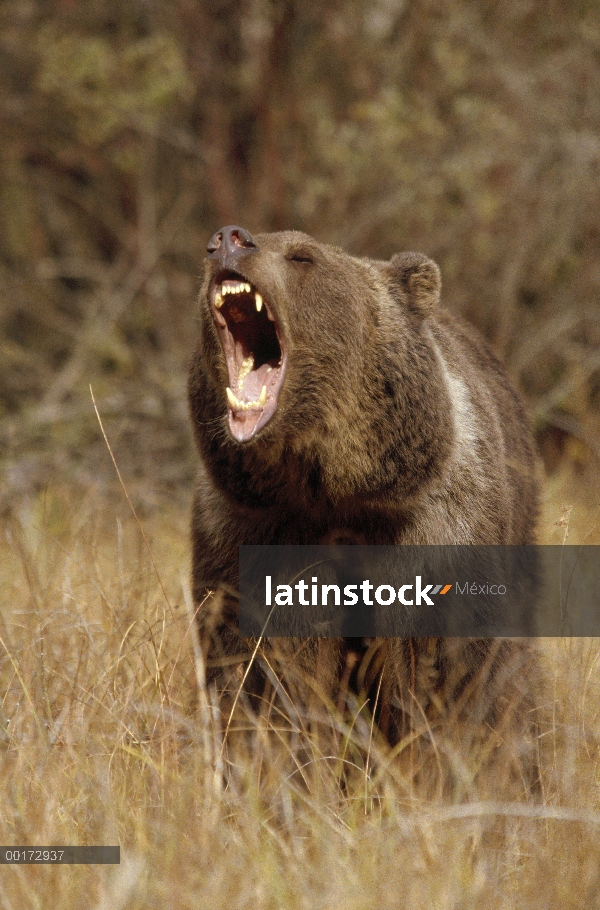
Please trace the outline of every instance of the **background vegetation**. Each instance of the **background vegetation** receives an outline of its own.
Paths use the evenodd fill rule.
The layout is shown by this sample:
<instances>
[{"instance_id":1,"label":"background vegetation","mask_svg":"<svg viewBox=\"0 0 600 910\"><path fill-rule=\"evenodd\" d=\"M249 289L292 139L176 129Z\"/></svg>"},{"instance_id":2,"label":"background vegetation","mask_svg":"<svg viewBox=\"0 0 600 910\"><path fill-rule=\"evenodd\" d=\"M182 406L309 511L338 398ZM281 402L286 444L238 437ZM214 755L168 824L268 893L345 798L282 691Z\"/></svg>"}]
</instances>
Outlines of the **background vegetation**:
<instances>
[{"instance_id":1,"label":"background vegetation","mask_svg":"<svg viewBox=\"0 0 600 910\"><path fill-rule=\"evenodd\" d=\"M155 510L144 522L155 565L125 502L110 506L102 489L85 497L53 489L37 499L35 507L9 517L0 544L0 810L0 844L121 844L121 866L1 867L0 904L1 910L161 910L166 906L179 910L363 910L370 907L445 910L593 910L600 907L600 657L597 640L558 640L539 643L545 688L538 695L540 788L533 794L498 767L496 779L475 780L476 765L460 767L450 783L430 768L424 777L418 758L413 761L410 737L391 755L361 700L349 701L345 718L331 707L325 725L282 698L256 716L247 715L242 698L233 723L221 715L215 693L206 687L197 651L188 576L188 547L178 503ZM548 504L542 525L546 541L561 542L568 526L553 527L553 505ZM582 511L579 524L568 528L573 542L589 539L590 524ZM451 758L441 738L435 738L443 759Z\"/></svg>"},{"instance_id":2,"label":"background vegetation","mask_svg":"<svg viewBox=\"0 0 600 910\"><path fill-rule=\"evenodd\" d=\"M131 472L177 490L193 471L182 379L194 336L193 308L205 240L223 224L240 223L253 231L296 227L359 254L386 257L400 249L421 249L441 264L447 304L473 320L493 344L528 397L545 461L551 470L565 457L581 466L598 459L600 445L600 9L594 0L457 0L442 5L428 0L213 0L129 0L5 0L0 6L0 325L4 363L0 381L0 439L13 453L4 463L3 497L40 487L68 464L68 478L86 483L107 463L88 393L91 382Z\"/></svg>"},{"instance_id":3,"label":"background vegetation","mask_svg":"<svg viewBox=\"0 0 600 910\"><path fill-rule=\"evenodd\" d=\"M0 510L0 843L122 843L122 867L14 868L0 875L0 908L279 908L421 908L600 907L600 653L594 641L543 644L542 791L533 802L499 787L493 803L476 792L433 795L419 787L417 771L393 764L358 705L351 729L334 717L329 741L303 728L286 740L272 720L250 725L249 748L233 755L212 695L204 686L190 629L187 517L194 468L185 397L186 364L193 344L195 295L206 241L219 226L236 222L254 231L296 227L358 254L385 257L400 249L423 250L442 267L445 302L480 327L528 398L546 473L542 541L599 542L600 360L600 6L593 0L326 0L2 0L0 11ZM161 581L118 485L90 398L91 384L131 498L142 517Z\"/></svg>"}]
</instances>

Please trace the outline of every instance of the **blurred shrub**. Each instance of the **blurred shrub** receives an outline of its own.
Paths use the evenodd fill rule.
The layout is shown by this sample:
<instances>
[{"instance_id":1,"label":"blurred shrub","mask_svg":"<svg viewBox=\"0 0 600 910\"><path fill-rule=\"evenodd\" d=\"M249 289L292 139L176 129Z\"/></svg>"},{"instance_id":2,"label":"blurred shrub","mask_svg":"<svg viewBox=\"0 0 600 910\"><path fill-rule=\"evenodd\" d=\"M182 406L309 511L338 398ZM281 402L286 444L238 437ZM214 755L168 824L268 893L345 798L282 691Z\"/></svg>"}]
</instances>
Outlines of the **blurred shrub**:
<instances>
[{"instance_id":1,"label":"blurred shrub","mask_svg":"<svg viewBox=\"0 0 600 910\"><path fill-rule=\"evenodd\" d=\"M39 72L37 88L54 99L72 115L75 134L84 145L98 146L115 137L129 122L133 114L148 128L156 126L168 105L176 100L185 98L191 87L180 50L173 36L157 33L116 47L105 37L85 37L74 34L57 34L56 29L51 26L41 30L39 36Z\"/></svg>"}]
</instances>

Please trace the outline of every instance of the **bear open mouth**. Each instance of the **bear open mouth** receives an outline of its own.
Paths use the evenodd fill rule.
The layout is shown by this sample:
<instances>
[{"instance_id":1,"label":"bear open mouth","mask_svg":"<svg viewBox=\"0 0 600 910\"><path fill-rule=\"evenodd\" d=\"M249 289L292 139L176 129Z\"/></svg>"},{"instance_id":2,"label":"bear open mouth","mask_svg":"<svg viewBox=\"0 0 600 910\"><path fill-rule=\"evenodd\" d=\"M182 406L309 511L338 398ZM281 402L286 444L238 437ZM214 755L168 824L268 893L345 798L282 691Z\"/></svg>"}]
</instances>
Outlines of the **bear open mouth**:
<instances>
[{"instance_id":1,"label":"bear open mouth","mask_svg":"<svg viewBox=\"0 0 600 910\"><path fill-rule=\"evenodd\" d=\"M285 367L285 353L280 330L270 305L256 288L241 275L231 271L223 271L216 276L210 292L211 308L225 357L229 376L229 385L226 389L230 432L238 442L248 441L269 421L276 411Z\"/></svg>"}]
</instances>

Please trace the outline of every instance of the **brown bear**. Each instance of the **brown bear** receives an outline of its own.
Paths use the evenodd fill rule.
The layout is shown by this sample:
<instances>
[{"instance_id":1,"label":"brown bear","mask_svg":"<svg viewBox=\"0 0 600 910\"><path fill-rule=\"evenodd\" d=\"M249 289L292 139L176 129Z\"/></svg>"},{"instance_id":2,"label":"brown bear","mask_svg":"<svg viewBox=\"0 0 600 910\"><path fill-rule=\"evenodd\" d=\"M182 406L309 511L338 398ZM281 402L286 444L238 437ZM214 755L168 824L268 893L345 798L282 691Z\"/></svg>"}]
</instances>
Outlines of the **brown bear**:
<instances>
[{"instance_id":1,"label":"brown bear","mask_svg":"<svg viewBox=\"0 0 600 910\"><path fill-rule=\"evenodd\" d=\"M224 686L250 649L225 618L234 614L240 544L314 544L325 542L384 544L532 544L538 508L534 448L523 406L495 356L477 334L440 307L440 271L434 262L420 253L399 253L388 262L359 258L296 231L254 235L235 225L219 230L209 242L199 313L199 339L189 375L191 416L200 459L192 522L194 598L202 607L199 625L210 674ZM328 656L329 684L335 689L350 664L358 667L368 654L373 673L352 671L367 692L384 675L377 721L392 742L426 718L430 732L440 718L460 711L488 724L500 725L498 703L518 709L530 648L507 641L414 640L336 641ZM251 686L261 686L258 664ZM381 659L373 660L373 649L379 647ZM477 699L466 696L478 687Z\"/></svg>"}]
</instances>

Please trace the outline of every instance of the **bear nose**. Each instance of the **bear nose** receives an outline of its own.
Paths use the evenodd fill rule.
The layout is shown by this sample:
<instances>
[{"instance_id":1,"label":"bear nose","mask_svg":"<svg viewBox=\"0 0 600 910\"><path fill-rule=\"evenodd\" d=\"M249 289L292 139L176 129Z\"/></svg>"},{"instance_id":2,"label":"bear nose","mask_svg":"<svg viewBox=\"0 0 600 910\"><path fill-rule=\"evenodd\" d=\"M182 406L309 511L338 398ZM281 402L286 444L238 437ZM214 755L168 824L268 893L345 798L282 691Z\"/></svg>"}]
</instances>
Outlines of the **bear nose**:
<instances>
[{"instance_id":1,"label":"bear nose","mask_svg":"<svg viewBox=\"0 0 600 910\"><path fill-rule=\"evenodd\" d=\"M251 252L257 252L258 248L251 234L239 226L231 225L221 229L213 235L207 245L207 251L210 257L219 260L223 267L233 268L238 258Z\"/></svg>"}]
</instances>

